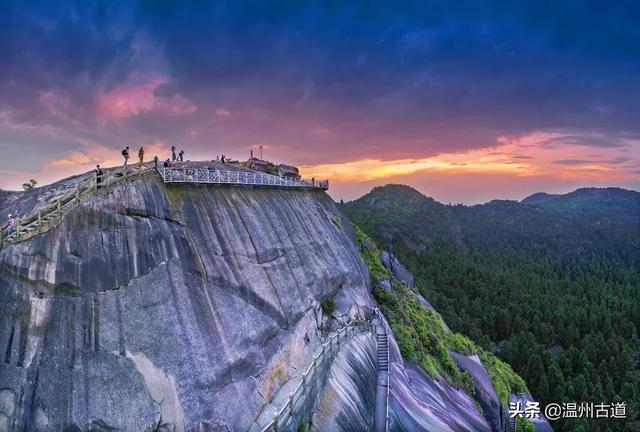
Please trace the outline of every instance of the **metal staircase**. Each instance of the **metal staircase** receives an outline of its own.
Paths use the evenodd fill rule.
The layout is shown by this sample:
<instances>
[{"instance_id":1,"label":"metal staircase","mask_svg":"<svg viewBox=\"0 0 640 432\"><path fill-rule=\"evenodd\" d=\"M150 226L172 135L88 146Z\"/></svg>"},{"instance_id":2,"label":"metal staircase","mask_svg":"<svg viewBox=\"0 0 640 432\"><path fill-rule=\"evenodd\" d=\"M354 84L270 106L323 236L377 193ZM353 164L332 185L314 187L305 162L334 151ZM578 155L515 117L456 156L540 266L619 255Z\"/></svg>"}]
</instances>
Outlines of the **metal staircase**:
<instances>
[{"instance_id":1,"label":"metal staircase","mask_svg":"<svg viewBox=\"0 0 640 432\"><path fill-rule=\"evenodd\" d=\"M389 357L389 346L387 330L382 324L377 325L377 360L378 374L376 396L376 410L374 422L374 428L375 432L387 432L389 429L389 404L390 382Z\"/></svg>"},{"instance_id":2,"label":"metal staircase","mask_svg":"<svg viewBox=\"0 0 640 432\"><path fill-rule=\"evenodd\" d=\"M378 350L377 354L378 368L379 371L387 371L388 373L389 365L388 338L386 332L381 334L377 334L377 340Z\"/></svg>"}]
</instances>

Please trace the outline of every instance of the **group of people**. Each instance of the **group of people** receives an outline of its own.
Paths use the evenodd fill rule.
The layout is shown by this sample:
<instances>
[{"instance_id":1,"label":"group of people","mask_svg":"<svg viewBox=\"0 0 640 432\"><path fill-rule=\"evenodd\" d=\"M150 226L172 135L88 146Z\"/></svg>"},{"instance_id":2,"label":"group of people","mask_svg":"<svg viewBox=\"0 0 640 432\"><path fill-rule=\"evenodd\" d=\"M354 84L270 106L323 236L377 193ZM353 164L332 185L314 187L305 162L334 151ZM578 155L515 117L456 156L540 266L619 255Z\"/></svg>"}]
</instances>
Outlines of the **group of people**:
<instances>
[{"instance_id":1,"label":"group of people","mask_svg":"<svg viewBox=\"0 0 640 432\"><path fill-rule=\"evenodd\" d=\"M121 153L124 158L124 162L123 166L126 167L128 166L128 162L130 157L129 150L129 146L128 146L123 149ZM144 152L145 154L143 147L140 147L139 152L138 150L139 161L139 165L142 165L144 161Z\"/></svg>"},{"instance_id":2,"label":"group of people","mask_svg":"<svg viewBox=\"0 0 640 432\"><path fill-rule=\"evenodd\" d=\"M171 150L172 155L170 159L165 160L164 165L165 167L170 166L170 163L178 161L183 162L184 160L185 151L183 150L176 154L176 147L172 145ZM124 162L123 166L127 167L130 156L129 149L129 145L123 149L121 153L124 158ZM144 162L144 156L145 152L143 147L140 147L139 152L138 150L139 163L140 167ZM157 160L158 162L157 155L154 159L157 168ZM169 162L169 164L166 163Z\"/></svg>"}]
</instances>

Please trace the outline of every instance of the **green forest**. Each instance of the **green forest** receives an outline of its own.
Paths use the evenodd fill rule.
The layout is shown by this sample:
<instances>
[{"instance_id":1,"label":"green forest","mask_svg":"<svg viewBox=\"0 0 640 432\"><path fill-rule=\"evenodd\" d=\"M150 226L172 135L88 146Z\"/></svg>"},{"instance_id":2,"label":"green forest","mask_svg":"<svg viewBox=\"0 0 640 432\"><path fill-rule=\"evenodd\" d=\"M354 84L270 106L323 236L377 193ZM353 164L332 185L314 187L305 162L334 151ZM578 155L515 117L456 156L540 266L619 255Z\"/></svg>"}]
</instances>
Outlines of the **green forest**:
<instances>
[{"instance_id":1,"label":"green forest","mask_svg":"<svg viewBox=\"0 0 640 432\"><path fill-rule=\"evenodd\" d=\"M626 403L626 420L570 419L555 421L552 426L559 431L638 431L634 423L639 413L640 389L640 340L640 276L639 265L640 217L638 192L617 190L583 190L563 196L538 196L531 202L496 201L480 206L445 206L405 186L392 185L375 189L363 198L341 206L346 214L382 247L393 252L416 277L416 289L429 300L453 330L467 336L477 345L508 363L526 382L528 388L541 404L571 402Z\"/></svg>"}]
</instances>

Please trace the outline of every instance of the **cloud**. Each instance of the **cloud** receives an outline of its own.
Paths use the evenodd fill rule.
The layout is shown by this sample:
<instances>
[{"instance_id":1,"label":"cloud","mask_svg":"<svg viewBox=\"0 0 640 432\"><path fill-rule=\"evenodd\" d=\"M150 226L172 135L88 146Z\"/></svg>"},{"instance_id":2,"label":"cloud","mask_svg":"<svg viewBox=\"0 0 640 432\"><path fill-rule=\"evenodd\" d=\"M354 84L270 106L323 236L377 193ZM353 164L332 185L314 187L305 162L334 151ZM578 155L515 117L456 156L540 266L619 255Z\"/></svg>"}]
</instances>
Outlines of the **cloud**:
<instances>
[{"instance_id":1,"label":"cloud","mask_svg":"<svg viewBox=\"0 0 640 432\"><path fill-rule=\"evenodd\" d=\"M616 165L625 163L633 159L627 157L620 156L609 160L595 160L573 159L568 159L556 160L552 162L556 164L569 165L576 165L599 164L611 164Z\"/></svg>"},{"instance_id":2,"label":"cloud","mask_svg":"<svg viewBox=\"0 0 640 432\"><path fill-rule=\"evenodd\" d=\"M579 165L592 163L593 162L587 160L571 159L566 159L562 160L559 160L553 161L553 163L567 165Z\"/></svg>"},{"instance_id":3,"label":"cloud","mask_svg":"<svg viewBox=\"0 0 640 432\"><path fill-rule=\"evenodd\" d=\"M640 133L640 84L637 29L638 5L599 9L578 2L557 4L552 15L539 2L528 1L508 6L465 3L452 8L448 3L430 1L371 6L367 1L329 2L281 2L276 5L230 1L166 2L133 2L67 1L31 4L8 0L0 17L0 147L14 150L14 158L0 162L0 169L10 169L16 164L33 173L52 162L66 160L79 169L89 140L104 148L103 158L117 162L120 146L159 142L186 147L190 155L207 158L223 153L243 158L256 143L265 143L265 157L307 166L336 166L353 163L352 169L369 169L360 161L381 161L393 170L415 169L444 155L464 155L513 142L504 156L483 154L506 170L551 173L561 165L567 174L583 176L588 164L553 164L553 160L589 160L584 151L603 150L601 161L622 165L616 158L637 158ZM483 159L459 160L446 160L449 167L478 167Z\"/></svg>"},{"instance_id":4,"label":"cloud","mask_svg":"<svg viewBox=\"0 0 640 432\"><path fill-rule=\"evenodd\" d=\"M557 145L566 144L570 144L582 146L601 148L619 148L627 146L623 138L588 135L567 135L551 138L543 143L542 144L550 149Z\"/></svg>"}]
</instances>

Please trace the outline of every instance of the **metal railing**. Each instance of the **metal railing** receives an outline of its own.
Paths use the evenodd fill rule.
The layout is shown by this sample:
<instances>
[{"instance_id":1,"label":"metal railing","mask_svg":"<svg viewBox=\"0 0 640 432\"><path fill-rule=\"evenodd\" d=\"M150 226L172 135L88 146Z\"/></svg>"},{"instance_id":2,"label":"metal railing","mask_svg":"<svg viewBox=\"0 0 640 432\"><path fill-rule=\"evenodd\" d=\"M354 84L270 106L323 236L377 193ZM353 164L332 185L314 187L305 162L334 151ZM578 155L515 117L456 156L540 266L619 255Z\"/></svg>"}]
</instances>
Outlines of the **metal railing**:
<instances>
[{"instance_id":1,"label":"metal railing","mask_svg":"<svg viewBox=\"0 0 640 432\"><path fill-rule=\"evenodd\" d=\"M302 375L302 380L290 394L287 401L282 408L274 413L273 419L265 426L261 430L261 432L278 431L280 426L285 423L288 417L293 417L295 404L306 394L307 386L307 382L311 380L319 364L336 353L340 346L346 342L348 338L352 337L356 328L363 329L370 332L375 331L374 325L366 321L353 321L345 327L341 329L334 335L322 346L322 350L315 356L310 366Z\"/></svg>"},{"instance_id":2,"label":"metal railing","mask_svg":"<svg viewBox=\"0 0 640 432\"><path fill-rule=\"evenodd\" d=\"M27 216L16 217L14 226L10 227L8 223L0 227L0 247L26 239L49 230L59 222L64 214L82 199L99 189L108 187L123 180L132 178L151 170L156 166L152 161L140 165L136 164L125 167L105 169L102 175L94 175L92 179L77 185L72 192L56 198L53 202L46 206L39 208ZM209 168L163 167L157 165L157 170L165 183L194 183L256 185L290 187L318 188L324 190L329 189L328 180L321 181L290 178L257 172L243 171L226 171Z\"/></svg>"},{"instance_id":3,"label":"metal railing","mask_svg":"<svg viewBox=\"0 0 640 432\"><path fill-rule=\"evenodd\" d=\"M385 425L385 432L389 432L389 407L390 385L390 370L389 347L389 342L388 333L385 325L385 333L387 340L387 378L386 401Z\"/></svg>"},{"instance_id":4,"label":"metal railing","mask_svg":"<svg viewBox=\"0 0 640 432\"><path fill-rule=\"evenodd\" d=\"M133 165L126 167L119 167L104 170L102 175L94 175L91 179L77 185L72 192L58 197L50 204L39 208L27 216L15 217L15 226L11 229L8 223L2 226L0 233L0 245L4 246L21 240L25 240L33 236L47 231L57 224L72 206L76 205L85 197L90 195L99 189L107 187L126 179L131 179L151 170L154 165L146 163L141 165Z\"/></svg>"},{"instance_id":5,"label":"metal railing","mask_svg":"<svg viewBox=\"0 0 640 432\"><path fill-rule=\"evenodd\" d=\"M266 186L291 187L314 188L325 190L329 188L328 180L318 181L314 179L310 180L285 177L259 172L237 170L239 171L229 171L210 168L168 167L159 166L158 171L165 183L194 183L217 184L251 185Z\"/></svg>"}]
</instances>

